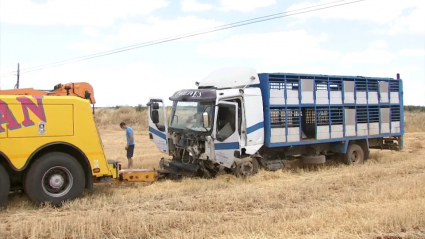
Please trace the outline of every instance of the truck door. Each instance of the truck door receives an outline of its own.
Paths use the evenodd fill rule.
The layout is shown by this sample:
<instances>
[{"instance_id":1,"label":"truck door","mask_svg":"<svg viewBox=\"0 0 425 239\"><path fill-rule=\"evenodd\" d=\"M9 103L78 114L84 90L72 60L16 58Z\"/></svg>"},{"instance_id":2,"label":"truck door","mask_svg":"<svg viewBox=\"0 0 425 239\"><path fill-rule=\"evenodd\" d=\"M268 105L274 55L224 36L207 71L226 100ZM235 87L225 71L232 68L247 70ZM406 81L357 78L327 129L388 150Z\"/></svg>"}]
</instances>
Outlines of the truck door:
<instances>
[{"instance_id":1,"label":"truck door","mask_svg":"<svg viewBox=\"0 0 425 239\"><path fill-rule=\"evenodd\" d=\"M164 153L168 153L167 136L168 129L166 121L166 117L165 106L163 99L150 98L150 102L146 105L150 108L148 109L149 131L149 136L151 141L153 141L159 150Z\"/></svg>"},{"instance_id":2,"label":"truck door","mask_svg":"<svg viewBox=\"0 0 425 239\"><path fill-rule=\"evenodd\" d=\"M218 163L228 168L231 167L235 159L234 155L235 151L240 151L240 136L238 130L238 114L237 108L238 104L231 102L219 102L215 116L215 121L213 133L214 143L214 148L216 160Z\"/></svg>"}]
</instances>

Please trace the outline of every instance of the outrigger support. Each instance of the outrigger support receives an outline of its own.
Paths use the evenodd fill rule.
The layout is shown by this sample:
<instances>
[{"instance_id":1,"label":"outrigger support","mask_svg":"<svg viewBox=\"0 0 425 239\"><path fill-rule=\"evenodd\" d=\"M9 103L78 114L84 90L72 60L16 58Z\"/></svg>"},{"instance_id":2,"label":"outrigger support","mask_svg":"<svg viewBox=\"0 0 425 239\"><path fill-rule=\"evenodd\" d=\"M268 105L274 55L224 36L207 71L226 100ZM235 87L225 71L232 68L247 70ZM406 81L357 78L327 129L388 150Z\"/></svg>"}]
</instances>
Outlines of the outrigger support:
<instances>
[{"instance_id":1,"label":"outrigger support","mask_svg":"<svg viewBox=\"0 0 425 239\"><path fill-rule=\"evenodd\" d=\"M154 170L146 169L125 169L119 171L119 181L136 182L152 182L156 181L160 179L182 179L182 175L178 173L172 171L166 170L158 170L152 169Z\"/></svg>"},{"instance_id":2,"label":"outrigger support","mask_svg":"<svg viewBox=\"0 0 425 239\"><path fill-rule=\"evenodd\" d=\"M112 171L112 177L99 177L95 179L96 182L101 183L105 183L113 181L132 182L153 182L157 181L161 179L167 179L178 180L183 178L183 174L177 171L168 169L163 169L158 170L154 169L121 169L121 165L120 165L119 161L113 160L108 160L109 167Z\"/></svg>"}]
</instances>

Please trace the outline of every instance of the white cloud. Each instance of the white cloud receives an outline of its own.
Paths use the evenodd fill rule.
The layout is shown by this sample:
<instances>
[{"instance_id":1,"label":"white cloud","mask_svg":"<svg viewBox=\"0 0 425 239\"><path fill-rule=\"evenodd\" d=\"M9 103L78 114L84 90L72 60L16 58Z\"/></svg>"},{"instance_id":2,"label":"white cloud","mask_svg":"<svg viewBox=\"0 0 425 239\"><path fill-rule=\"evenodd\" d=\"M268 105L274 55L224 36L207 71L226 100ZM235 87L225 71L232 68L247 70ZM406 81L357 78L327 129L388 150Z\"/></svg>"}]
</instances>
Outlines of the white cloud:
<instances>
[{"instance_id":1,"label":"white cloud","mask_svg":"<svg viewBox=\"0 0 425 239\"><path fill-rule=\"evenodd\" d=\"M401 16L394 21L394 23L391 28L388 32L390 34L395 34L405 32L405 31L413 33L425 35L425 1L421 0L416 7L409 15L405 16Z\"/></svg>"},{"instance_id":2,"label":"white cloud","mask_svg":"<svg viewBox=\"0 0 425 239\"><path fill-rule=\"evenodd\" d=\"M197 0L183 0L180 2L182 9L182 11L185 12L191 12L202 11L212 9L212 5L208 4L205 4L197 2Z\"/></svg>"},{"instance_id":3,"label":"white cloud","mask_svg":"<svg viewBox=\"0 0 425 239\"><path fill-rule=\"evenodd\" d=\"M17 70L17 66L11 67L7 65L2 65L0 75L0 90L3 89L3 90L12 89L16 83L17 79L16 74ZM22 63L20 66L21 70L22 68Z\"/></svg>"},{"instance_id":4,"label":"white cloud","mask_svg":"<svg viewBox=\"0 0 425 239\"><path fill-rule=\"evenodd\" d=\"M86 35L94 38L97 37L98 37L99 33L98 30L91 28L86 28L88 27L84 28L83 27L82 33Z\"/></svg>"},{"instance_id":5,"label":"white cloud","mask_svg":"<svg viewBox=\"0 0 425 239\"><path fill-rule=\"evenodd\" d=\"M375 0L371 1L366 1L315 11L292 16L295 18L304 19L315 17L326 19L340 19L372 22L389 27L385 32L392 34L400 32L404 30L408 31L412 33L417 33L421 34L425 33L425 29L424 24L425 20L424 16L425 12L425 1L421 0ZM300 3L291 5L287 10L292 11L307 7L313 7L318 4L330 4L319 8L330 6L332 5L330 3L334 0L320 0L322 1L313 2L307 1ZM406 16L404 15L406 11L409 12Z\"/></svg>"},{"instance_id":6,"label":"white cloud","mask_svg":"<svg viewBox=\"0 0 425 239\"><path fill-rule=\"evenodd\" d=\"M0 10L1 20L3 22L18 24L39 25L55 25L59 24L66 25L106 26L110 26L118 19L125 19L130 17L145 16L157 9L167 7L169 3L165 0L157 0L153 1L147 0L128 0L124 2L117 0L92 0L88 1L82 0L49 0L43 4L37 4L30 0L14 0L12 1L2 1Z\"/></svg>"},{"instance_id":7,"label":"white cloud","mask_svg":"<svg viewBox=\"0 0 425 239\"><path fill-rule=\"evenodd\" d=\"M22 74L20 88L50 89L55 85L59 83L83 82L87 82L92 85L97 106L135 105L148 103L149 97L160 97L165 99L167 105L169 105L168 97L178 90L187 87L195 87L193 78L190 79L192 71L188 74L175 74L175 71L164 70L165 67L153 64L138 62L137 61L127 64L120 64L117 68L109 67L98 67L87 65L83 62L55 67L29 73ZM16 77L11 77L2 79L1 89L12 89L16 81ZM155 83L150 86L146 86L146 78ZM61 76L58 83L58 74Z\"/></svg>"},{"instance_id":8,"label":"white cloud","mask_svg":"<svg viewBox=\"0 0 425 239\"><path fill-rule=\"evenodd\" d=\"M401 49L399 53L404 56L425 56L425 49Z\"/></svg>"},{"instance_id":9,"label":"white cloud","mask_svg":"<svg viewBox=\"0 0 425 239\"><path fill-rule=\"evenodd\" d=\"M222 42L216 43L206 43L198 45L198 53L212 57L231 58L241 58L253 60L257 59L265 64L278 65L295 65L322 60L326 60L338 58L340 54L336 52L322 49L318 46L320 42L326 41L326 35L318 36L309 35L305 30L298 30L296 31L288 31L259 34L247 34L234 36Z\"/></svg>"},{"instance_id":10,"label":"white cloud","mask_svg":"<svg viewBox=\"0 0 425 239\"><path fill-rule=\"evenodd\" d=\"M382 50L371 49L367 49L367 50L360 52L353 52L345 54L342 59L341 64L343 65L364 64L371 64L384 63L389 62L397 58L396 57L395 55L389 52Z\"/></svg>"},{"instance_id":11,"label":"white cloud","mask_svg":"<svg viewBox=\"0 0 425 239\"><path fill-rule=\"evenodd\" d=\"M402 1L396 0L375 0L371 1L364 1L346 5L338 6L327 9L296 15L293 17L300 18L305 18L318 17L326 19L336 19L359 20L368 20L382 24L391 22L394 19L402 15L404 9L420 5L421 0L406 0ZM306 1L298 4L292 4L286 11L293 11L308 7L313 7L317 5L328 4L319 8L332 6L336 4L330 4L334 0L322 0L315 2Z\"/></svg>"},{"instance_id":12,"label":"white cloud","mask_svg":"<svg viewBox=\"0 0 425 239\"><path fill-rule=\"evenodd\" d=\"M401 80L405 78L403 76L407 75L410 76L409 73L417 72L421 69L419 67L412 65L410 66L390 67L381 68L377 68L372 70L370 70L368 74L371 76L378 77L387 77L396 78L396 73L400 73ZM415 80L420 81L420 78Z\"/></svg>"},{"instance_id":13,"label":"white cloud","mask_svg":"<svg viewBox=\"0 0 425 239\"><path fill-rule=\"evenodd\" d=\"M384 41L385 40L379 39L375 41L371 43L370 42L370 46L374 48L385 48L389 45Z\"/></svg>"},{"instance_id":14,"label":"white cloud","mask_svg":"<svg viewBox=\"0 0 425 239\"><path fill-rule=\"evenodd\" d=\"M89 40L91 41L75 43L68 46L68 48L72 50L85 51L98 52L112 50L111 46L107 45L109 44L101 43L93 40Z\"/></svg>"},{"instance_id":15,"label":"white cloud","mask_svg":"<svg viewBox=\"0 0 425 239\"><path fill-rule=\"evenodd\" d=\"M171 37L218 26L224 24L224 23L213 20L202 19L192 16L185 16L187 17L182 17L172 20L163 20L159 18L151 18L147 19L148 24L124 24L117 36L109 36L105 39L108 42L120 40L126 43L133 43L139 41L148 41ZM211 33L188 38L186 40L203 39L215 36L220 33Z\"/></svg>"},{"instance_id":16,"label":"white cloud","mask_svg":"<svg viewBox=\"0 0 425 239\"><path fill-rule=\"evenodd\" d=\"M423 94L423 89L425 89L425 72L423 66L419 64L415 65L399 65L392 67L375 68L375 69L369 71L368 74L369 76L380 77L387 77L396 78L396 74L399 73L400 77L403 81L403 89L404 93L403 95L404 101L404 105L420 105L424 106L425 98L425 94Z\"/></svg>"},{"instance_id":17,"label":"white cloud","mask_svg":"<svg viewBox=\"0 0 425 239\"><path fill-rule=\"evenodd\" d=\"M267 66L264 65L258 68L256 72L284 72L289 73L310 74L327 74L325 75L335 74L331 71L325 67L306 67L298 65L287 66L287 65L283 66L279 66L275 65L276 66L271 66L267 65ZM338 73L334 73L336 74L338 74Z\"/></svg>"},{"instance_id":18,"label":"white cloud","mask_svg":"<svg viewBox=\"0 0 425 239\"><path fill-rule=\"evenodd\" d=\"M276 4L276 0L251 0L247 1L241 0L220 0L220 3L218 7L216 7L210 4L204 3L199 3L198 0L181 0L182 11L184 12L205 11L203 10L217 9L223 11L237 11L246 13L254 11L255 9L267 7L271 6Z\"/></svg>"},{"instance_id":19,"label":"white cloud","mask_svg":"<svg viewBox=\"0 0 425 239\"><path fill-rule=\"evenodd\" d=\"M228 11L230 10L234 10L242 12L249 12L254 10L258 8L262 8L270 6L276 4L276 0L248 0L250 1L242 0L220 0L221 4L221 10Z\"/></svg>"},{"instance_id":20,"label":"white cloud","mask_svg":"<svg viewBox=\"0 0 425 239\"><path fill-rule=\"evenodd\" d=\"M304 23L305 23L305 19L296 19L298 20L291 21L286 25L289 27L294 27L298 25L300 25Z\"/></svg>"}]
</instances>

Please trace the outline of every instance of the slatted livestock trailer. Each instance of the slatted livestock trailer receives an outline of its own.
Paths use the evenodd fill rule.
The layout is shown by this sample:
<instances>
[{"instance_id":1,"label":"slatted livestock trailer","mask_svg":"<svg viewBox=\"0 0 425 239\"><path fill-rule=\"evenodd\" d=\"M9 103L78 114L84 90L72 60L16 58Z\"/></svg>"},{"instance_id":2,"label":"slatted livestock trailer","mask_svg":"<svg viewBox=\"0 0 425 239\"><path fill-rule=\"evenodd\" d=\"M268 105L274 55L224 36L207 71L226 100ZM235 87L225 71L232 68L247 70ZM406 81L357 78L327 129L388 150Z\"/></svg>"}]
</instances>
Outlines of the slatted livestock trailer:
<instances>
[{"instance_id":1,"label":"slatted livestock trailer","mask_svg":"<svg viewBox=\"0 0 425 239\"><path fill-rule=\"evenodd\" d=\"M402 81L397 74L397 79L386 78L300 74L277 73L273 74L264 73L259 75L264 109L265 135L264 146L270 149L277 149L284 150L287 156L294 154L316 155L320 158L319 154L337 153L341 155L345 163L363 162L369 156L369 148L390 149L399 149L403 147L404 122ZM306 153L312 149L313 153Z\"/></svg>"}]
</instances>

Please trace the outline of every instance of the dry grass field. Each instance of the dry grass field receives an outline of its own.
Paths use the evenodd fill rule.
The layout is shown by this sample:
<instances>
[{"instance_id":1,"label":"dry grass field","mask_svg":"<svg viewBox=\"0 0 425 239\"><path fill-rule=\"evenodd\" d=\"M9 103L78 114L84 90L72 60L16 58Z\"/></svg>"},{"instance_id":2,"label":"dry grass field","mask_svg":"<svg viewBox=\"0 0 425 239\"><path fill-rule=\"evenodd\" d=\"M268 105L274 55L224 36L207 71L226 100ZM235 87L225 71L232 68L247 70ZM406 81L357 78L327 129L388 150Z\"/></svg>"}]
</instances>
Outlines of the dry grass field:
<instances>
[{"instance_id":1,"label":"dry grass field","mask_svg":"<svg viewBox=\"0 0 425 239\"><path fill-rule=\"evenodd\" d=\"M11 194L9 207L0 214L0 238L188 238L344 238L425 238L425 114L406 113L406 125L405 148L402 152L373 150L370 159L365 165L353 166L332 164L317 170L309 171L299 169L270 172L263 171L251 178L241 179L226 174L214 179L185 179L181 181L159 181L151 184L139 183L96 184L94 192L86 192L82 198L68 203L60 208L45 207L41 208L32 206L24 194ZM135 167L146 168L157 167L159 159L165 155L158 152L154 144L149 143L146 122L146 112L137 112L133 109L123 108L116 110L97 110L96 115L108 158L122 160L123 166L127 165L125 157L125 133L117 127L121 120L127 121L136 130Z\"/></svg>"}]
</instances>

